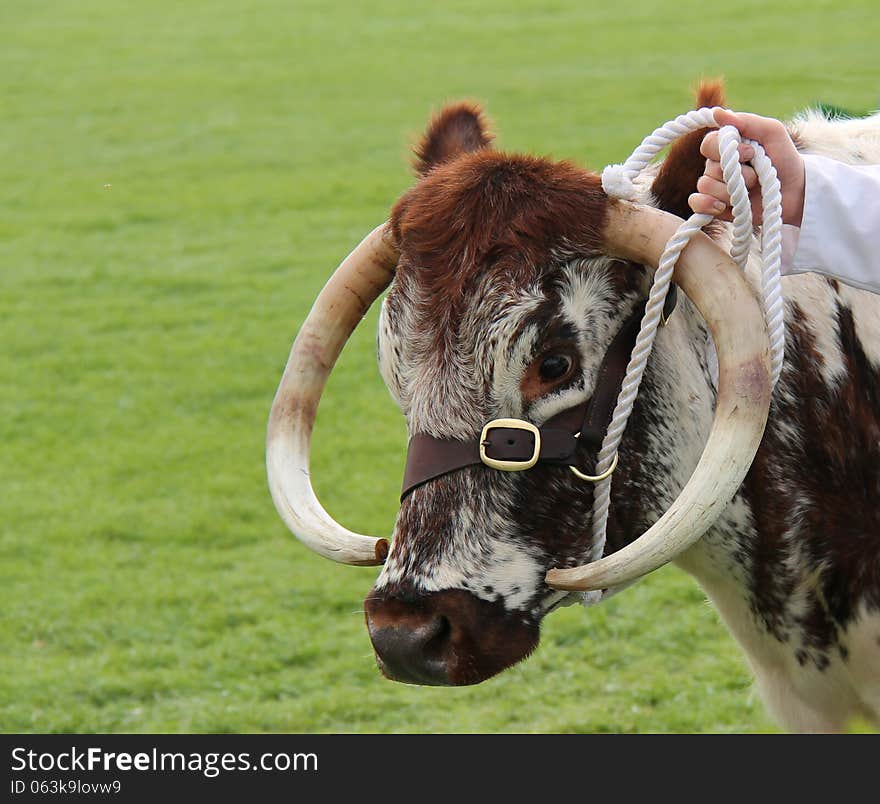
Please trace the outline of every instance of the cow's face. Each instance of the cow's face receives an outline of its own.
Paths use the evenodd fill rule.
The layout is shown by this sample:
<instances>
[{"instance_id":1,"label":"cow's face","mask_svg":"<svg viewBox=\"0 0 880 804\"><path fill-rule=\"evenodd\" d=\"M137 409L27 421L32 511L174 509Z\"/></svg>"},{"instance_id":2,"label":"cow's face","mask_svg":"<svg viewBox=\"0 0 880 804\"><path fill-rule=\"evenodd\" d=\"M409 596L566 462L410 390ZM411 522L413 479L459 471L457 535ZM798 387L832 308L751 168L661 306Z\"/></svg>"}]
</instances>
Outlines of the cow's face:
<instances>
[{"instance_id":1,"label":"cow's face","mask_svg":"<svg viewBox=\"0 0 880 804\"><path fill-rule=\"evenodd\" d=\"M760 442L770 403L768 348L760 307L733 262L704 239L682 252L675 276L689 299L658 338L619 448L604 552L617 553L599 562L590 534L593 487L562 466L540 463L524 472L506 473L477 463L415 487L402 501L390 554L385 540L352 533L331 518L316 499L308 474L311 435L322 390L343 345L372 302L392 283L380 319L379 353L382 373L412 432L475 446L484 425L497 418L521 419L539 425L593 397L605 352L646 294L649 279L641 261L657 266L662 246L675 232L675 219L640 205L612 202L602 193L599 177L567 163L495 152L478 109L460 104L435 118L416 152L421 181L396 204L390 222L373 230L338 268L319 295L295 341L272 406L267 433L267 468L272 495L281 517L303 542L321 555L347 564L386 564L366 601L367 623L381 669L390 677L415 683L464 684L479 682L524 657L536 646L541 618L567 597L544 583L547 570L556 589L601 589L623 585L655 569L693 545L738 490ZM680 214L703 166L699 130L675 143L641 199ZM718 393L713 394L703 351L706 335L701 320L709 322L718 353ZM575 464L588 473L595 464L594 447L579 443ZM717 94L700 92L699 105L718 104ZM603 252L627 255L635 264L603 258Z\"/></svg>"},{"instance_id":2,"label":"cow's face","mask_svg":"<svg viewBox=\"0 0 880 804\"><path fill-rule=\"evenodd\" d=\"M396 277L381 310L378 359L385 382L407 419L409 433L475 441L485 423L499 417L525 419L537 425L590 397L602 358L622 323L646 294L645 270L597 256L593 236L601 209L591 201L596 179L568 164L506 155L490 150L482 120L472 109L457 106L435 119L419 149L421 180L396 206L391 221L402 252ZM392 679L423 684L469 684L481 681L527 656L537 646L540 619L567 597L543 583L548 569L586 563L592 551L590 529L593 489L564 466L539 464L526 472L502 472L480 465L462 469L415 488L401 503L389 558L366 602L367 621L381 670ZM632 502L614 507L609 525L609 550L645 527L642 511ZM639 468L622 451L614 486L625 500L627 486L639 483ZM591 473L596 454L583 449L580 470Z\"/></svg>"}]
</instances>

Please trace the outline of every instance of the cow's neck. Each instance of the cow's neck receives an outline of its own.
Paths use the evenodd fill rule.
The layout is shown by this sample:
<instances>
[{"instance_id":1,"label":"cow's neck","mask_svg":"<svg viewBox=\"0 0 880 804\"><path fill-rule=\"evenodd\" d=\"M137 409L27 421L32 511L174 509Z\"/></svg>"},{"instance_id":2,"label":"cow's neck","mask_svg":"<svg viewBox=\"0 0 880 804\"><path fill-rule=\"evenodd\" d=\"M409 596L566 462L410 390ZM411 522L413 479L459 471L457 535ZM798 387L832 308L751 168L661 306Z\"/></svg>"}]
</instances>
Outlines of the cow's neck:
<instances>
[{"instance_id":1,"label":"cow's neck","mask_svg":"<svg viewBox=\"0 0 880 804\"><path fill-rule=\"evenodd\" d=\"M632 432L646 460L645 483L654 482L651 496L657 509L645 511L646 524L656 520L672 503L691 476L704 448L712 425L714 392L713 349L708 345L705 323L687 299L682 299L668 326L659 333L649 370L649 394L642 398L642 403L654 411L652 431ZM749 556L754 550L760 538L753 525L754 513L751 500L740 492L700 541L677 559L676 563L695 578L709 595L733 633L750 654L754 651L760 616L751 611L749 597ZM649 447L652 442L661 443L660 449Z\"/></svg>"},{"instance_id":2,"label":"cow's neck","mask_svg":"<svg viewBox=\"0 0 880 804\"><path fill-rule=\"evenodd\" d=\"M880 718L880 697L871 675L880 664L880 587L872 570L880 560L876 537L880 523L875 504L880 443L875 390L880 386L880 360L874 360L872 329L880 304L876 298L812 276L789 279L785 291L788 307L786 369L777 388L762 445L741 490L702 539L675 562L699 582L748 657L766 705L786 727L801 730L831 730L846 727L850 717ZM861 677L853 673L860 668L873 668Z\"/></svg>"}]
</instances>

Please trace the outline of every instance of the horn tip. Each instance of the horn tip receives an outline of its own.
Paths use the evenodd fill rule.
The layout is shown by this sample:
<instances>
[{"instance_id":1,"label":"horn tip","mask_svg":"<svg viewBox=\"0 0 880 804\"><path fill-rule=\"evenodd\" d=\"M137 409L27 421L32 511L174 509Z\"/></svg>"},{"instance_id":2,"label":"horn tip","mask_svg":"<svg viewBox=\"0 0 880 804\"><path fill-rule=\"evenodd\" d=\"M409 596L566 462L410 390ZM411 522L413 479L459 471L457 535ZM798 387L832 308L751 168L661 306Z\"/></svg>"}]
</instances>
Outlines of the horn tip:
<instances>
[{"instance_id":1,"label":"horn tip","mask_svg":"<svg viewBox=\"0 0 880 804\"><path fill-rule=\"evenodd\" d=\"M377 539L375 546L375 556L377 563L384 564L387 558L390 549L389 542L385 539Z\"/></svg>"},{"instance_id":2,"label":"horn tip","mask_svg":"<svg viewBox=\"0 0 880 804\"><path fill-rule=\"evenodd\" d=\"M545 577L545 582L550 586L555 589L566 591L590 591L596 588L588 582L580 577L584 567L578 567L570 569L552 569L548 571Z\"/></svg>"}]
</instances>

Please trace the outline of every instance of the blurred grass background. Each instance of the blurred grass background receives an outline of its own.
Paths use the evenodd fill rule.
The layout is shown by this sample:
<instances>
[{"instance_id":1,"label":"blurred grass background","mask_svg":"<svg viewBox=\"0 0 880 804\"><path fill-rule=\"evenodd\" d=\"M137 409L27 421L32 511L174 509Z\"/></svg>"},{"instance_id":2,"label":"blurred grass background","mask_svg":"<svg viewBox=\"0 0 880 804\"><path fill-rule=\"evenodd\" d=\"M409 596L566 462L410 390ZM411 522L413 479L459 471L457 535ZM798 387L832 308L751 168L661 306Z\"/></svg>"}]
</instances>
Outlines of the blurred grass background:
<instances>
[{"instance_id":1,"label":"blurred grass background","mask_svg":"<svg viewBox=\"0 0 880 804\"><path fill-rule=\"evenodd\" d=\"M688 108L697 80L724 75L733 107L783 117L820 100L846 108L876 109L879 86L876 52L880 22L875 1L706 4L699 2L563 2L325 3L314 0L153 0L140 4L98 0L32 0L0 4L0 731L314 732L577 731L769 731L737 648L692 580L669 567L596 610L565 609L548 618L539 650L529 661L476 688L419 689L384 681L375 669L360 607L376 570L339 567L312 555L284 530L267 493L263 459L266 417L293 335L330 271L410 183L407 147L442 101L466 96L485 103L506 148L573 158L594 168L623 159L651 128ZM319 497L339 521L364 532L387 533L393 523L405 448L405 427L375 370L375 310L344 353L325 396L317 428L313 472ZM341 437L339 423L358 422L356 443Z\"/></svg>"}]
</instances>

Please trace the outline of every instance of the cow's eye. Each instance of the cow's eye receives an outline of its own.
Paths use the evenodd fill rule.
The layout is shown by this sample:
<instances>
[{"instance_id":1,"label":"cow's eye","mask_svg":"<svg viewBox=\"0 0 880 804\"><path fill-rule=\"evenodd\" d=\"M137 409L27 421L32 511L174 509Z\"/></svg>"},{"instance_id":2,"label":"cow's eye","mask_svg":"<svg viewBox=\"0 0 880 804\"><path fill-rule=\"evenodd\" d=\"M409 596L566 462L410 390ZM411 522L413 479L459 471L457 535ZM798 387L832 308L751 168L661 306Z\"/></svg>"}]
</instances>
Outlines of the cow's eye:
<instances>
[{"instance_id":1,"label":"cow's eye","mask_svg":"<svg viewBox=\"0 0 880 804\"><path fill-rule=\"evenodd\" d=\"M556 380L561 378L567 374L572 368L573 362L569 356L562 354L551 354L542 359L539 370L541 378L545 380Z\"/></svg>"}]
</instances>

